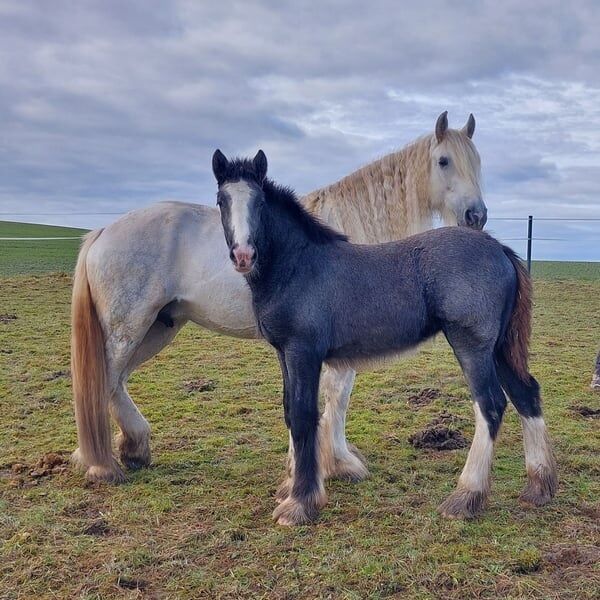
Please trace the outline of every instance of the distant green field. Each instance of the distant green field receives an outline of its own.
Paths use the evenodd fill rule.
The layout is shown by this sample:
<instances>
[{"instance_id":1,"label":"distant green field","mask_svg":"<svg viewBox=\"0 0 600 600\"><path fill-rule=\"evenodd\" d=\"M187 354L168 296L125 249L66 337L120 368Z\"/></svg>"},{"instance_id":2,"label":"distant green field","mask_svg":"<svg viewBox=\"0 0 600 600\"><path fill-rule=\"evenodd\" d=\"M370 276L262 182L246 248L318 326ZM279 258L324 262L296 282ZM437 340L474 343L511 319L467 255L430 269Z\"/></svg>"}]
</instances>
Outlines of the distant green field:
<instances>
[{"instance_id":1,"label":"distant green field","mask_svg":"<svg viewBox=\"0 0 600 600\"><path fill-rule=\"evenodd\" d=\"M532 273L535 279L556 280L566 279L589 280L600 280L600 262L583 262L551 261L532 261Z\"/></svg>"},{"instance_id":2,"label":"distant green field","mask_svg":"<svg viewBox=\"0 0 600 600\"><path fill-rule=\"evenodd\" d=\"M72 272L80 242L76 239L36 240L0 240L0 277L35 274L50 272ZM600 280L600 262L580 262L534 261L531 268L536 279L553 280L570 279L585 280ZM74 237L81 236L87 231L82 229L0 221L0 237Z\"/></svg>"},{"instance_id":3,"label":"distant green field","mask_svg":"<svg viewBox=\"0 0 600 600\"><path fill-rule=\"evenodd\" d=\"M74 267L78 249L80 243L79 239L31 240L10 240L0 239L0 276L8 276L60 271L71 272ZM64 237L80 237L87 231L82 229L23 223L16 223L0 221L0 238L15 237L57 238Z\"/></svg>"}]
</instances>

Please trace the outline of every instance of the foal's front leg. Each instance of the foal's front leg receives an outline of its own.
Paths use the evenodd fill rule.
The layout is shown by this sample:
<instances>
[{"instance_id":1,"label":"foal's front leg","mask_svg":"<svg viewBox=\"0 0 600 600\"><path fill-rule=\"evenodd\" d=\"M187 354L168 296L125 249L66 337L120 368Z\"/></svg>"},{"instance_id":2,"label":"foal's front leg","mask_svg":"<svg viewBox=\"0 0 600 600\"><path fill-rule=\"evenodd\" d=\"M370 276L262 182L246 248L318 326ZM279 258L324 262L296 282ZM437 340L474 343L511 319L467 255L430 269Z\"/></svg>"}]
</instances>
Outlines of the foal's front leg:
<instances>
[{"instance_id":1,"label":"foal's front leg","mask_svg":"<svg viewBox=\"0 0 600 600\"><path fill-rule=\"evenodd\" d=\"M347 442L345 431L347 412L356 374L353 369L328 367L325 363L321 372L320 385L320 390L325 402L324 411L319 421L318 440L318 452L320 469L324 479L336 479L357 482L364 480L369 476L366 460L362 454L354 445ZM294 449L293 440L290 431L287 462L287 477L278 488L276 494L276 500L281 503L289 494L291 487L294 464ZM282 363L282 371L286 368ZM280 355L280 361L284 360Z\"/></svg>"},{"instance_id":2,"label":"foal's front leg","mask_svg":"<svg viewBox=\"0 0 600 600\"><path fill-rule=\"evenodd\" d=\"M274 511L273 517L280 525L297 525L306 524L316 520L320 509L326 502L323 480L318 461L318 438L317 434L319 417L318 404L318 390L321 361L311 354L294 351L285 353L282 368L284 375L284 408L295 451L293 469L288 485L289 494Z\"/></svg>"}]
</instances>

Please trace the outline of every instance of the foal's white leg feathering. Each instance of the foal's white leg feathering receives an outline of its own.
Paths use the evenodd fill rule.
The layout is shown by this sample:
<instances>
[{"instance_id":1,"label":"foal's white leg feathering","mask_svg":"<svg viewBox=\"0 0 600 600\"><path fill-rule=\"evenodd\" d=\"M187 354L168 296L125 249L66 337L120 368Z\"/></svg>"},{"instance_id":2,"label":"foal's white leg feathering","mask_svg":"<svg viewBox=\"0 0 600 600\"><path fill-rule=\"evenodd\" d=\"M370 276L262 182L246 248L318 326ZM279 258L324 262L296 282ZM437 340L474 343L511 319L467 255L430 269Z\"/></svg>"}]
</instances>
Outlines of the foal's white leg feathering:
<instances>
[{"instance_id":1,"label":"foal's white leg feathering","mask_svg":"<svg viewBox=\"0 0 600 600\"><path fill-rule=\"evenodd\" d=\"M535 506L542 506L550 502L556 491L558 484L555 460L543 417L525 417L521 416L524 440L525 458L528 480L527 486L519 498L525 503Z\"/></svg>"},{"instance_id":2,"label":"foal's white leg feathering","mask_svg":"<svg viewBox=\"0 0 600 600\"><path fill-rule=\"evenodd\" d=\"M476 401L473 405L476 419L475 427L475 433L470 450L456 489L439 507L440 512L445 516L451 518L471 518L478 515L483 509L490 489L491 466L493 457L494 445L487 422Z\"/></svg>"}]
</instances>

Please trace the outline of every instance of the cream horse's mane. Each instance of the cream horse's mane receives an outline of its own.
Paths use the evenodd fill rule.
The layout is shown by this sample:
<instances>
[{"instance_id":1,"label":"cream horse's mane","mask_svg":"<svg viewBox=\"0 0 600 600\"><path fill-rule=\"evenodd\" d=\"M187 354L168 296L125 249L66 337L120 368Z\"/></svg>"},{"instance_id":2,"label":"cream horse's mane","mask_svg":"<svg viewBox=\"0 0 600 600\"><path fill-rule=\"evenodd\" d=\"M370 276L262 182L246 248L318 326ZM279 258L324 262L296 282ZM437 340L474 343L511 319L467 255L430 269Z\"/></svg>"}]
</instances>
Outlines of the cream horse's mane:
<instances>
[{"instance_id":1,"label":"cream horse's mane","mask_svg":"<svg viewBox=\"0 0 600 600\"><path fill-rule=\"evenodd\" d=\"M378 243L399 239L431 227L434 215L438 213L444 216L444 207L432 205L429 190L429 182L431 163L431 152L437 143L435 134L428 134L417 139L400 150L389 154L363 167L335 183L310 193L303 198L303 202L308 209L331 225L343 231L356 243ZM455 166L461 177L479 186L480 172L480 159L474 145L468 137L458 130L448 129L443 137L452 155Z\"/></svg>"}]
</instances>

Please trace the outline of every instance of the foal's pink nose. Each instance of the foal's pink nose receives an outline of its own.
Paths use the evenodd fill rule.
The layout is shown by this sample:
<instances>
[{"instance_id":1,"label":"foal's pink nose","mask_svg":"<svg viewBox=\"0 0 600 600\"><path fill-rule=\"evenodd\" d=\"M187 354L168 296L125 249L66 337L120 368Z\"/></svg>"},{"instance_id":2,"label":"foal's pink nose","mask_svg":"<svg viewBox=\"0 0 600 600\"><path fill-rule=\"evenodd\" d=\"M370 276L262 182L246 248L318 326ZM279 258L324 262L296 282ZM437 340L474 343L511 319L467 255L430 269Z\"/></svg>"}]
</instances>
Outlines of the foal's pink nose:
<instances>
[{"instance_id":1,"label":"foal's pink nose","mask_svg":"<svg viewBox=\"0 0 600 600\"><path fill-rule=\"evenodd\" d=\"M253 265L255 254L254 249L250 246L237 246L232 249L232 259L236 270L243 273L250 271Z\"/></svg>"}]
</instances>

